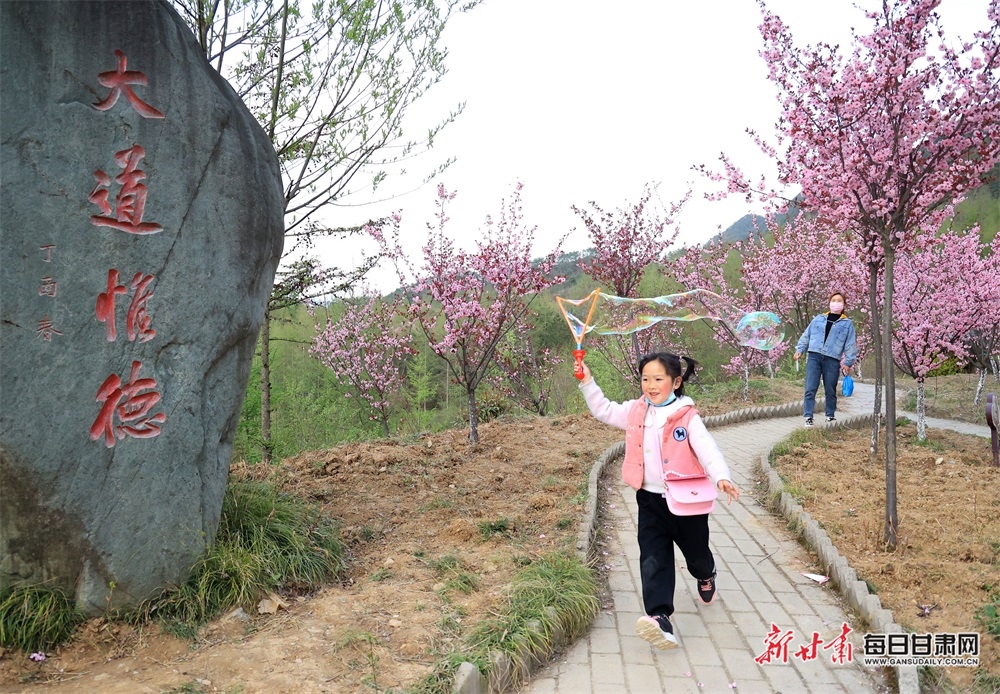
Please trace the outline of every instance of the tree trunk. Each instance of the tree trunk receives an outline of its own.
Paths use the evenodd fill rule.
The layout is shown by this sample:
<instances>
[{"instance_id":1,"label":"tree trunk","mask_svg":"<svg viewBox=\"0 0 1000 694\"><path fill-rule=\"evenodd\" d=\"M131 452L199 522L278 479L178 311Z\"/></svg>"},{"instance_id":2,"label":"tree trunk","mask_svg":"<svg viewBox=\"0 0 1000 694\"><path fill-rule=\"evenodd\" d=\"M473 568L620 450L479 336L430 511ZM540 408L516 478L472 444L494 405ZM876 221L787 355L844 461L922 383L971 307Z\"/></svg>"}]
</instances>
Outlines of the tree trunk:
<instances>
[{"instance_id":1,"label":"tree trunk","mask_svg":"<svg viewBox=\"0 0 1000 694\"><path fill-rule=\"evenodd\" d=\"M636 383L641 389L641 374L638 370L638 363L643 355L640 352L639 340L637 335L634 331L631 335L631 339L633 351L635 357L632 368L636 376Z\"/></svg>"},{"instance_id":2,"label":"tree trunk","mask_svg":"<svg viewBox=\"0 0 1000 694\"><path fill-rule=\"evenodd\" d=\"M979 406L981 401L982 395L984 389L986 377L986 368L979 368L979 377L974 400L974 405Z\"/></svg>"},{"instance_id":3,"label":"tree trunk","mask_svg":"<svg viewBox=\"0 0 1000 694\"><path fill-rule=\"evenodd\" d=\"M875 388L870 448L870 459L873 463L877 459L879 450L879 437L881 422L881 413L883 386L883 358L881 346L881 329L880 312L878 308L878 294L877 290L878 266L874 263L869 263L869 306L873 347L875 357Z\"/></svg>"},{"instance_id":4,"label":"tree trunk","mask_svg":"<svg viewBox=\"0 0 1000 694\"><path fill-rule=\"evenodd\" d=\"M478 431L478 414L474 388L468 391L468 412L470 429L469 436L470 443L474 444L478 444L479 440Z\"/></svg>"},{"instance_id":5,"label":"tree trunk","mask_svg":"<svg viewBox=\"0 0 1000 694\"><path fill-rule=\"evenodd\" d=\"M895 551L897 544L897 531L898 527L896 469L897 458L895 384L891 337L893 311L892 306L894 286L894 250L886 240L885 247L884 284L884 297L882 321L882 357L886 396L885 400L886 414L885 457L886 501L884 531L884 541L888 550Z\"/></svg>"},{"instance_id":6,"label":"tree trunk","mask_svg":"<svg viewBox=\"0 0 1000 694\"><path fill-rule=\"evenodd\" d=\"M388 416L386 412L381 413L380 420L382 425L385 438L390 438L391 436L390 430L388 422Z\"/></svg>"},{"instance_id":7,"label":"tree trunk","mask_svg":"<svg viewBox=\"0 0 1000 694\"><path fill-rule=\"evenodd\" d=\"M925 392L925 382L924 378L917 378L917 437L920 442L926 441L926 415Z\"/></svg>"},{"instance_id":8,"label":"tree trunk","mask_svg":"<svg viewBox=\"0 0 1000 694\"><path fill-rule=\"evenodd\" d=\"M743 387L743 401L748 403L749 399L749 365L744 360Z\"/></svg>"},{"instance_id":9,"label":"tree trunk","mask_svg":"<svg viewBox=\"0 0 1000 694\"><path fill-rule=\"evenodd\" d=\"M271 411L270 402L271 398L270 375L269 332L270 309L266 307L261 330L261 421L262 461L266 464L271 464L273 457L271 434Z\"/></svg>"}]
</instances>

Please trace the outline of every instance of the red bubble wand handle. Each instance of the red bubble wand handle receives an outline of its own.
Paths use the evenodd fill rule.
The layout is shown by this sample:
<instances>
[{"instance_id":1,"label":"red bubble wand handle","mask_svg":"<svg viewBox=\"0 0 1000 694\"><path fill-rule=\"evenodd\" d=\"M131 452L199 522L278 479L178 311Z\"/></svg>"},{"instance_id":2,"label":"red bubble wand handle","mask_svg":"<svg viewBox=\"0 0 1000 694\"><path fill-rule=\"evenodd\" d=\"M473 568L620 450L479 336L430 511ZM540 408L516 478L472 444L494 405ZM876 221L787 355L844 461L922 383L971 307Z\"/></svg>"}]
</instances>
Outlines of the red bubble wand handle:
<instances>
[{"instance_id":1,"label":"red bubble wand handle","mask_svg":"<svg viewBox=\"0 0 1000 694\"><path fill-rule=\"evenodd\" d=\"M574 350L573 349L574 363L574 376L579 380L583 380L585 376L583 369L583 359L586 354L585 350L579 348Z\"/></svg>"},{"instance_id":2,"label":"red bubble wand handle","mask_svg":"<svg viewBox=\"0 0 1000 694\"><path fill-rule=\"evenodd\" d=\"M593 290L585 299L571 300L556 296L557 305L563 314L568 326L576 339L576 348L573 352L574 360L574 376L581 381L585 378L583 361L586 351L582 349L582 342L587 331L600 294L600 288ZM577 307L589 301L589 305L586 320L581 322L577 316L571 317L567 305Z\"/></svg>"}]
</instances>

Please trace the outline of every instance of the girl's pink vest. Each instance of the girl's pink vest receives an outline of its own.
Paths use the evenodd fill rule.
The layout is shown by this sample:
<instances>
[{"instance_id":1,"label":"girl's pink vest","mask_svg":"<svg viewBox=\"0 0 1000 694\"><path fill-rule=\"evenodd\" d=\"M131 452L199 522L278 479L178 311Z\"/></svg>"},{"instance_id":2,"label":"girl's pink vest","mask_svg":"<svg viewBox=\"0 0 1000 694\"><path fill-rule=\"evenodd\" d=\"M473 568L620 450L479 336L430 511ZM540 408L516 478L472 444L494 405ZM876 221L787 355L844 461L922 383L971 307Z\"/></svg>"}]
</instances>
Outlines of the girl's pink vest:
<instances>
[{"instance_id":1,"label":"girl's pink vest","mask_svg":"<svg viewBox=\"0 0 1000 694\"><path fill-rule=\"evenodd\" d=\"M692 417L699 412L693 407L689 405L680 408L670 416L664 426L661 448L665 474L680 477L698 477L706 474L689 443L689 424ZM643 397L634 402L629 412L627 421L625 454L622 469L622 478L625 483L637 490L641 488L644 478L644 422L648 405Z\"/></svg>"}]
</instances>

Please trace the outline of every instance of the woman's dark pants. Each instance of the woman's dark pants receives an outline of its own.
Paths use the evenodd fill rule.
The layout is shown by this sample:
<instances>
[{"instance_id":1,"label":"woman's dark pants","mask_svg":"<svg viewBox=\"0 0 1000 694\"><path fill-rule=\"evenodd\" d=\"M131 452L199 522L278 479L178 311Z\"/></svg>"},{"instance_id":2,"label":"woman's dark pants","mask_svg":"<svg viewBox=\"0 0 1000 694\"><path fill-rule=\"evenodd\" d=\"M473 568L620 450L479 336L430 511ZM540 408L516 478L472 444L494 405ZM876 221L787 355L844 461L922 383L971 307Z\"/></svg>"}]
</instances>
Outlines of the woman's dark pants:
<instances>
[{"instance_id":1,"label":"woman's dark pants","mask_svg":"<svg viewBox=\"0 0 1000 694\"><path fill-rule=\"evenodd\" d=\"M660 495L639 488L636 493L638 508L638 542L640 550L640 567L644 610L649 615L663 614L669 616L674 612L675 569L674 560L674 543L678 546L686 560L688 571L697 579L706 579L715 575L715 565L713 556L709 548L708 514L689 516L677 516L671 513L664 498Z\"/></svg>"},{"instance_id":2,"label":"woman's dark pants","mask_svg":"<svg viewBox=\"0 0 1000 694\"><path fill-rule=\"evenodd\" d=\"M809 418L814 416L815 399L819 384L822 378L825 392L825 412L827 417L835 417L837 401L837 387L840 371L840 360L814 352L809 352L806 368L804 403L804 417Z\"/></svg>"}]
</instances>

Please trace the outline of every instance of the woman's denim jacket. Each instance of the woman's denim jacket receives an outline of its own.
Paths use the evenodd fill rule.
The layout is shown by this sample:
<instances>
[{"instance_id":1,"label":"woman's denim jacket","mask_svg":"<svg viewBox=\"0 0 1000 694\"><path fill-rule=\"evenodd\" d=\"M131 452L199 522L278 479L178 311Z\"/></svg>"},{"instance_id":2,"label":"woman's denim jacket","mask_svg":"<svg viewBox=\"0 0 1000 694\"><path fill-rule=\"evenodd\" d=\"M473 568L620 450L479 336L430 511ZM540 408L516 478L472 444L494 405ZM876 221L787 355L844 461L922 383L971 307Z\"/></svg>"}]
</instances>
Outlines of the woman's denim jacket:
<instances>
[{"instance_id":1,"label":"woman's denim jacket","mask_svg":"<svg viewBox=\"0 0 1000 694\"><path fill-rule=\"evenodd\" d=\"M824 340L827 321L827 313L815 316L797 343L796 350L801 353L814 352L840 360L844 356L844 366L852 367L857 357L856 333L851 319L844 316L832 324L829 334Z\"/></svg>"}]
</instances>

